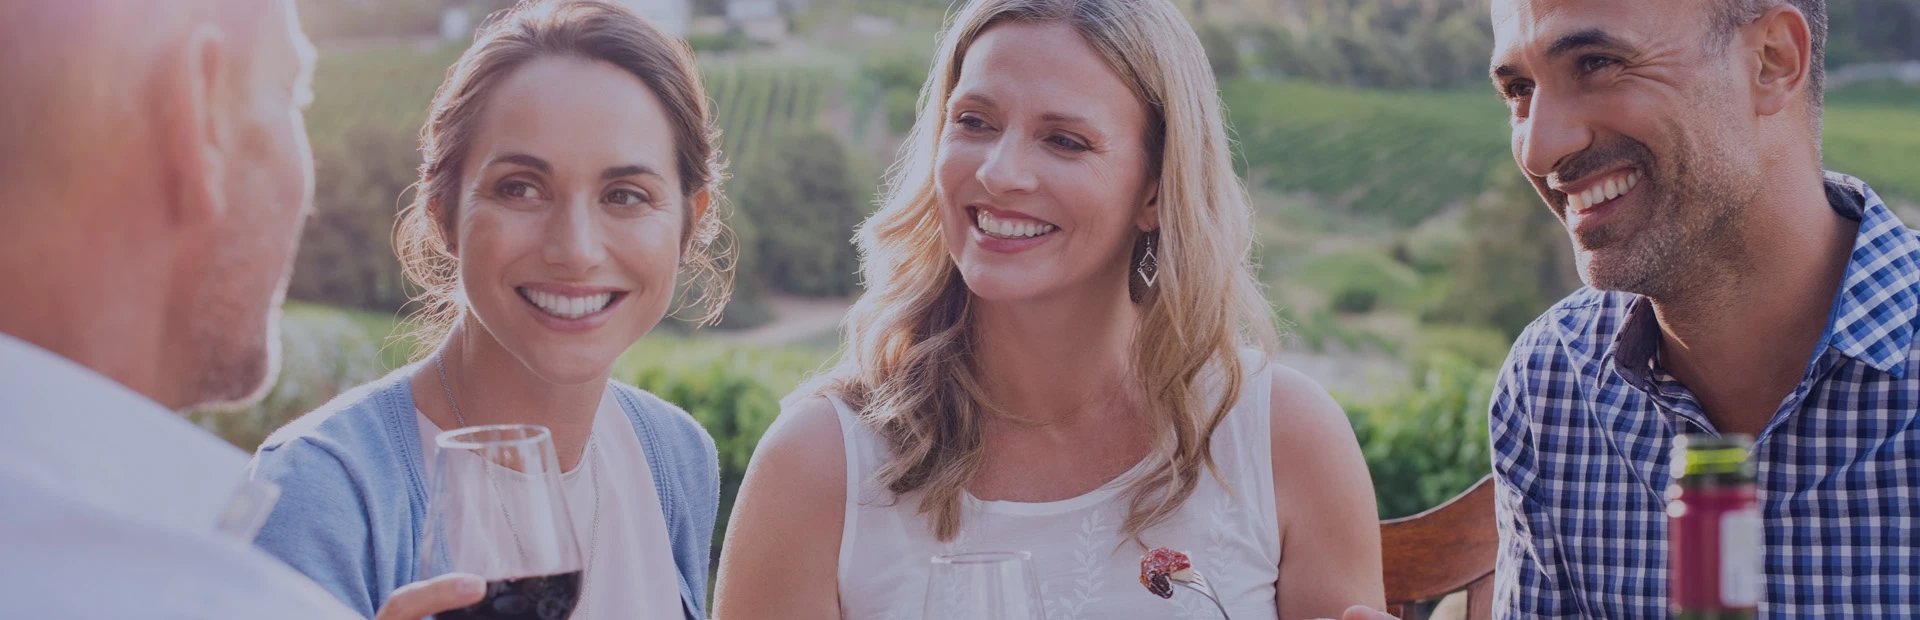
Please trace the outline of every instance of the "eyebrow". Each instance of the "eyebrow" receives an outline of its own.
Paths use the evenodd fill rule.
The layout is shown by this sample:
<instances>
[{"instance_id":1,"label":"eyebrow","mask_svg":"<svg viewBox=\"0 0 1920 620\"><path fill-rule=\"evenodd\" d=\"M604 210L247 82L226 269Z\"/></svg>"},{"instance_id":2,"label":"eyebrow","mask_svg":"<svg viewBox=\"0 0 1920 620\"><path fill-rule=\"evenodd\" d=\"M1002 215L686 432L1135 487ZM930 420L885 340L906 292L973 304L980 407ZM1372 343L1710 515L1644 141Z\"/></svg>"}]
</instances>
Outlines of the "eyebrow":
<instances>
[{"instance_id":1,"label":"eyebrow","mask_svg":"<svg viewBox=\"0 0 1920 620\"><path fill-rule=\"evenodd\" d=\"M1576 51L1593 48L1620 50L1628 50L1632 48L1621 40L1598 28L1589 28L1564 35L1554 41L1549 47L1545 55L1550 60L1556 59ZM1501 64L1490 68L1490 75L1495 81L1519 75L1519 70L1514 64Z\"/></svg>"},{"instance_id":2,"label":"eyebrow","mask_svg":"<svg viewBox=\"0 0 1920 620\"><path fill-rule=\"evenodd\" d=\"M647 176L665 178L651 167L636 164L609 168L602 172L601 180L606 181L631 176Z\"/></svg>"},{"instance_id":3,"label":"eyebrow","mask_svg":"<svg viewBox=\"0 0 1920 620\"><path fill-rule=\"evenodd\" d=\"M986 107L998 107L995 101L990 97L986 95L972 92L968 92L953 98L949 105L951 108L951 103L955 102L970 101Z\"/></svg>"},{"instance_id":4,"label":"eyebrow","mask_svg":"<svg viewBox=\"0 0 1920 620\"><path fill-rule=\"evenodd\" d=\"M505 163L518 165L534 169L547 174L551 174L553 168L547 161L532 155L521 153L510 153L496 157L488 162L488 166Z\"/></svg>"},{"instance_id":5,"label":"eyebrow","mask_svg":"<svg viewBox=\"0 0 1920 620\"><path fill-rule=\"evenodd\" d=\"M1547 50L1546 55L1549 59L1555 59L1575 51L1591 48L1604 48L1620 50L1631 49L1627 44L1604 31L1596 28L1589 28L1565 35L1556 40Z\"/></svg>"},{"instance_id":6,"label":"eyebrow","mask_svg":"<svg viewBox=\"0 0 1920 620\"><path fill-rule=\"evenodd\" d=\"M1044 113L1039 118L1044 122L1059 124L1091 124L1086 117L1064 112L1053 111ZM997 107L996 102L987 95L975 93L966 93L952 99L956 102L970 101L986 107Z\"/></svg>"},{"instance_id":7,"label":"eyebrow","mask_svg":"<svg viewBox=\"0 0 1920 620\"><path fill-rule=\"evenodd\" d=\"M1041 119L1046 122L1062 124L1089 124L1086 118L1079 116L1061 112L1048 112L1041 115Z\"/></svg>"}]
</instances>

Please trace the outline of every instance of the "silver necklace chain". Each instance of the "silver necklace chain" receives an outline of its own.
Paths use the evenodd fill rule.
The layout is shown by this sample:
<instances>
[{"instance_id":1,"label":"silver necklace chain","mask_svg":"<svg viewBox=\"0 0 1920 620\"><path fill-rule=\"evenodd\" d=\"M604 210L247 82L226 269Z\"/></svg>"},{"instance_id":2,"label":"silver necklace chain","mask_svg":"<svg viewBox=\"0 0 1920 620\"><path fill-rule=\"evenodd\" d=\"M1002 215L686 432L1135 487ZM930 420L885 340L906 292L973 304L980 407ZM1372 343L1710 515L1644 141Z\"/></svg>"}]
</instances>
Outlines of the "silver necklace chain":
<instances>
[{"instance_id":1,"label":"silver necklace chain","mask_svg":"<svg viewBox=\"0 0 1920 620\"><path fill-rule=\"evenodd\" d=\"M588 584L585 576L590 574L598 545L598 537L600 522L600 509L602 501L599 469L605 468L599 461L597 449L597 435L590 432L583 458L593 460L590 483L594 496L594 506L592 523L590 529L590 545L584 552L586 558L581 581L580 607L584 607L587 600ZM435 358L439 379L451 410L460 428L464 428L468 425L456 403L446 374L443 353L436 353ZM517 547L524 556L524 546L509 513L503 513ZM501 493L489 470L488 481L495 485L496 494ZM582 618L591 617L590 613Z\"/></svg>"}]
</instances>

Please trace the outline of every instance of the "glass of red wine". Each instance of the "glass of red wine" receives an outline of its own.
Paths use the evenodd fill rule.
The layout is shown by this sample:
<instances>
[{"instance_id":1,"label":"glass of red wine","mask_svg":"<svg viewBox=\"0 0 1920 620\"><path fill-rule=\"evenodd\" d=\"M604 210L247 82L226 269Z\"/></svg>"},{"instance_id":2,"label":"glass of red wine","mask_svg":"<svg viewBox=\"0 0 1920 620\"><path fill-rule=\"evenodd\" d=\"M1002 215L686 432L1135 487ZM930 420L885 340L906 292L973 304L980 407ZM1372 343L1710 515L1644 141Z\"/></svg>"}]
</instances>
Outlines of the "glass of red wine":
<instances>
[{"instance_id":1,"label":"glass of red wine","mask_svg":"<svg viewBox=\"0 0 1920 620\"><path fill-rule=\"evenodd\" d=\"M582 580L582 555L561 484L561 468L547 428L533 425L497 425L472 427L443 432L436 437L437 448L429 474L433 491L419 554L422 579L450 572L472 573L487 580L486 597L472 606L436 614L436 620L566 620L579 602Z\"/></svg>"},{"instance_id":2,"label":"glass of red wine","mask_svg":"<svg viewBox=\"0 0 1920 620\"><path fill-rule=\"evenodd\" d=\"M934 556L923 608L925 620L1046 620L1038 584L1032 567L1031 554L1024 551L945 554Z\"/></svg>"}]
</instances>

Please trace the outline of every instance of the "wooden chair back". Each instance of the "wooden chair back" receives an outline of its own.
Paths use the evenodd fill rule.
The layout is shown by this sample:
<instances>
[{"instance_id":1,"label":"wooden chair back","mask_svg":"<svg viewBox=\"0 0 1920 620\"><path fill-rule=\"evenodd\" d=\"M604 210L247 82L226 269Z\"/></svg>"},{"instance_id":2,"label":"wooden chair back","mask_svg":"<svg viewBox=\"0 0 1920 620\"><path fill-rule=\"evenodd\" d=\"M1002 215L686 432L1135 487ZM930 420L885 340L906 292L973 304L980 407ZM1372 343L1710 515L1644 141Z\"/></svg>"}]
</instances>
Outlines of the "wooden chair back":
<instances>
[{"instance_id":1,"label":"wooden chair back","mask_svg":"<svg viewBox=\"0 0 1920 620\"><path fill-rule=\"evenodd\" d=\"M1381 522L1385 591L1389 614L1407 620L1416 620L1420 603L1435 601L1455 592L1466 592L1467 620L1491 620L1493 576L1498 549L1498 538L1494 504L1494 485L1490 474L1468 490L1443 504L1417 515Z\"/></svg>"}]
</instances>

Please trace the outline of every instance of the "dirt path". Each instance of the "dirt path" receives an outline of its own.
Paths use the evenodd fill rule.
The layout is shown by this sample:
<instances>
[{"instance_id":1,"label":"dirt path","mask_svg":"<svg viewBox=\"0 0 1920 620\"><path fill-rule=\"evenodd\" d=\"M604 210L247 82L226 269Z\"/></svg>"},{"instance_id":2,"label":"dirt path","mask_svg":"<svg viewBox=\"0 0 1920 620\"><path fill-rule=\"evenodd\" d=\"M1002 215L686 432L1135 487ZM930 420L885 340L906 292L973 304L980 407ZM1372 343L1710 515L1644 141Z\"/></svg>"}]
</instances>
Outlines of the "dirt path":
<instances>
[{"instance_id":1,"label":"dirt path","mask_svg":"<svg viewBox=\"0 0 1920 620\"><path fill-rule=\"evenodd\" d=\"M1314 353L1295 348L1283 348L1276 357L1278 361L1311 377L1328 389L1348 397L1364 397L1379 391L1392 391L1404 387L1406 370L1403 364L1383 355ZM775 318L767 324L747 330L715 332L713 339L755 346L779 346L808 340L835 331L854 298L813 298L772 295L768 301Z\"/></svg>"},{"instance_id":2,"label":"dirt path","mask_svg":"<svg viewBox=\"0 0 1920 620\"><path fill-rule=\"evenodd\" d=\"M774 318L764 325L739 331L716 332L714 338L722 341L759 346L777 346L806 340L835 330L852 302L853 298L814 298L773 295L767 299Z\"/></svg>"}]
</instances>

